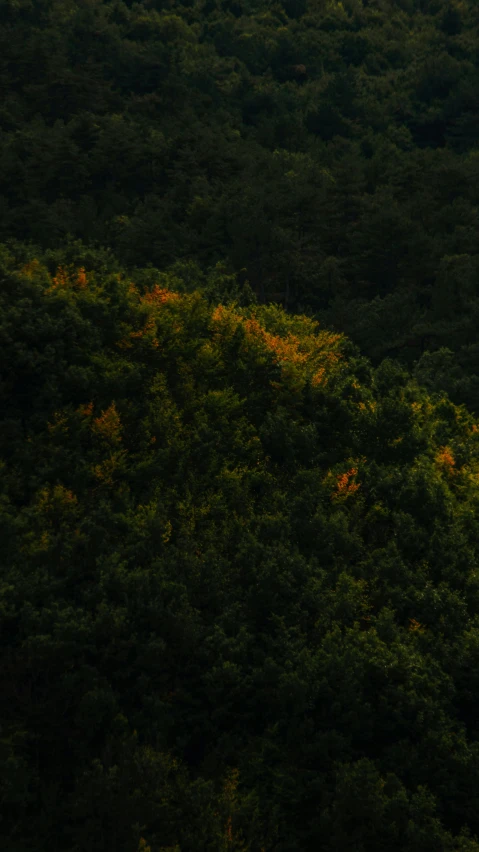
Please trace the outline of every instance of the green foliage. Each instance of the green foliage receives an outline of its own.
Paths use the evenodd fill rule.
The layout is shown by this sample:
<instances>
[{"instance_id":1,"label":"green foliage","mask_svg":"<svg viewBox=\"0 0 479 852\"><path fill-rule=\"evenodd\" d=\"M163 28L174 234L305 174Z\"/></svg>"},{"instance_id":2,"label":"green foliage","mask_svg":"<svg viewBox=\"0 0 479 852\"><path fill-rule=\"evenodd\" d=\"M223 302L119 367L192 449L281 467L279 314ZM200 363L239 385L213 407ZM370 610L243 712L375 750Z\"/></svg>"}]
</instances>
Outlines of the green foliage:
<instances>
[{"instance_id":1,"label":"green foliage","mask_svg":"<svg viewBox=\"0 0 479 852\"><path fill-rule=\"evenodd\" d=\"M0 0L0 772L0 847L7 852L411 852L478 852L479 426L470 412L479 412L478 167L478 17L468 0L223 0Z\"/></svg>"},{"instance_id":2,"label":"green foliage","mask_svg":"<svg viewBox=\"0 0 479 852\"><path fill-rule=\"evenodd\" d=\"M479 432L473 417L438 394L431 398L391 360L374 371L345 338L276 306L211 304L215 286L234 294L234 282L219 268L208 276L182 263L166 274L143 268L132 280L106 255L72 244L65 254L50 252L36 260L20 245L2 249L1 363L9 365L2 382L1 454L1 750L2 844L6 850L199 850L377 850L477 850L478 730L475 711L479 686L474 671L477 649Z\"/></svg>"},{"instance_id":3,"label":"green foliage","mask_svg":"<svg viewBox=\"0 0 479 852\"><path fill-rule=\"evenodd\" d=\"M227 292L246 305L255 293L260 302L277 301L289 309L312 312L324 323L348 334L375 363L390 355L411 367L424 354L448 348L454 356L440 386L477 411L479 371L475 337L479 314L477 286L479 79L477 69L478 22L472 3L441 0L310 2L209 2L97 0L88 4L58 0L33 4L28 0L2 0L0 46L3 101L0 110L0 239L31 240L54 253L84 243L84 253L109 247L126 267L180 268L190 281L192 264L206 274L211 298L221 302Z\"/></svg>"}]
</instances>

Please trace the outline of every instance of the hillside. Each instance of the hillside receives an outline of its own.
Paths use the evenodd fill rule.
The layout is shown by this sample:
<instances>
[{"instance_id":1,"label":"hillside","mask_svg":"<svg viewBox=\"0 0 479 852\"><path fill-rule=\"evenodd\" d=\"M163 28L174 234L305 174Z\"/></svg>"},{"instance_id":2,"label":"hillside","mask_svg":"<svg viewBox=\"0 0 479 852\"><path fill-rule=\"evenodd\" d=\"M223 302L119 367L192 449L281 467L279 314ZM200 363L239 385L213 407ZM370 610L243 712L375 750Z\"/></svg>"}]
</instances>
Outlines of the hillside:
<instances>
[{"instance_id":1,"label":"hillside","mask_svg":"<svg viewBox=\"0 0 479 852\"><path fill-rule=\"evenodd\" d=\"M36 258L19 246L1 249L0 364L7 365L0 388L1 546L0 831L5 852L166 852L354 850L416 852L479 850L478 766L479 432L475 418L442 395L430 396L390 360L373 369L346 338L279 307L212 299L217 283L139 270L133 279L107 254L90 255L77 245L77 261L53 251Z\"/></svg>"},{"instance_id":2,"label":"hillside","mask_svg":"<svg viewBox=\"0 0 479 852\"><path fill-rule=\"evenodd\" d=\"M162 271L179 261L214 268L219 261L242 284L247 280L262 302L276 301L297 312L309 312L326 326L349 335L376 364L390 356L409 367L431 391L446 390L454 401L479 412L478 287L479 122L478 19L476 4L467 0L227 0L0 0L0 87L0 239L27 240L52 251L78 238L90 246L110 247L126 268L151 264Z\"/></svg>"},{"instance_id":3,"label":"hillside","mask_svg":"<svg viewBox=\"0 0 479 852\"><path fill-rule=\"evenodd\" d=\"M0 0L0 850L8 852L479 852L479 15L468 0Z\"/></svg>"}]
</instances>

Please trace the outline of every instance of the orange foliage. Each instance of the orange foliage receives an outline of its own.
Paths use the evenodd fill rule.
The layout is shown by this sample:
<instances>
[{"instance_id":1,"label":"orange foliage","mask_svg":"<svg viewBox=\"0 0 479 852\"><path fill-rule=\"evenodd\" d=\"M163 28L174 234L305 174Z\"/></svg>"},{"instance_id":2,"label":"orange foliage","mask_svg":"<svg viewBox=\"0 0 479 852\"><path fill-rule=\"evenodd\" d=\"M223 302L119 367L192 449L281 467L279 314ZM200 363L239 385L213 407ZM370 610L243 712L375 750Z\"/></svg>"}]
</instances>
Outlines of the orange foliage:
<instances>
[{"instance_id":1,"label":"orange foliage","mask_svg":"<svg viewBox=\"0 0 479 852\"><path fill-rule=\"evenodd\" d=\"M230 311L226 309L223 305L219 305L212 311L212 322L216 324L224 321L229 318L233 318L239 322L241 318L235 315Z\"/></svg>"},{"instance_id":2,"label":"orange foliage","mask_svg":"<svg viewBox=\"0 0 479 852\"><path fill-rule=\"evenodd\" d=\"M90 402L86 405L82 405L77 408L77 413L81 415L82 416L88 417L92 415L93 411L93 402Z\"/></svg>"},{"instance_id":3,"label":"orange foliage","mask_svg":"<svg viewBox=\"0 0 479 852\"><path fill-rule=\"evenodd\" d=\"M229 815L225 828L225 838L228 844L231 845L233 841L232 823L232 819Z\"/></svg>"},{"instance_id":4,"label":"orange foliage","mask_svg":"<svg viewBox=\"0 0 479 852\"><path fill-rule=\"evenodd\" d=\"M327 382L327 367L330 370L341 360L342 356L340 352L334 350L334 346L342 339L341 335L337 335L323 332L318 340L318 354L320 354L323 362L325 362L325 366L319 367L312 376L311 384L316 387Z\"/></svg>"},{"instance_id":5,"label":"orange foliage","mask_svg":"<svg viewBox=\"0 0 479 852\"><path fill-rule=\"evenodd\" d=\"M56 274L52 279L52 285L46 292L51 292L55 290L72 288L81 289L85 289L88 284L87 275L84 267L80 267L76 272L76 274L70 273L65 267L59 266Z\"/></svg>"},{"instance_id":6,"label":"orange foliage","mask_svg":"<svg viewBox=\"0 0 479 852\"><path fill-rule=\"evenodd\" d=\"M309 321L305 329L305 334L300 336L291 332L283 334L274 334L266 330L255 316L247 319L220 305L212 312L212 323L218 332L220 325L223 332L227 330L233 333L240 323L244 329L247 341L258 343L274 354L275 362L292 365L308 365L312 384L316 386L327 381L327 371L341 359L341 352L335 351L336 345L342 341L342 335L325 332L317 332L317 323Z\"/></svg>"},{"instance_id":7,"label":"orange foliage","mask_svg":"<svg viewBox=\"0 0 479 852\"><path fill-rule=\"evenodd\" d=\"M93 425L94 432L103 438L110 441L117 442L121 441L121 422L114 401L106 410L102 412L100 416L94 420Z\"/></svg>"},{"instance_id":8,"label":"orange foliage","mask_svg":"<svg viewBox=\"0 0 479 852\"><path fill-rule=\"evenodd\" d=\"M326 378L326 371L325 367L321 367L315 373L312 378L311 383L314 387L316 387L325 382Z\"/></svg>"},{"instance_id":9,"label":"orange foliage","mask_svg":"<svg viewBox=\"0 0 479 852\"><path fill-rule=\"evenodd\" d=\"M180 299L180 295L166 288L162 288L156 284L152 291L144 295L141 300L143 302L159 305L160 304L165 304L177 301Z\"/></svg>"},{"instance_id":10,"label":"orange foliage","mask_svg":"<svg viewBox=\"0 0 479 852\"><path fill-rule=\"evenodd\" d=\"M278 335L274 335L266 331L255 318L244 320L244 327L246 334L249 339L255 339L261 341L268 349L274 353L276 362L285 361L298 364L307 362L309 356L307 352L300 351L301 341L296 335L289 333L284 338Z\"/></svg>"},{"instance_id":11,"label":"orange foliage","mask_svg":"<svg viewBox=\"0 0 479 852\"><path fill-rule=\"evenodd\" d=\"M116 342L116 346L121 349L127 349L132 347L132 343L131 343L130 339L125 337Z\"/></svg>"},{"instance_id":12,"label":"orange foliage","mask_svg":"<svg viewBox=\"0 0 479 852\"><path fill-rule=\"evenodd\" d=\"M156 330L155 321L153 317L149 317L143 328L136 331L130 333L129 337L132 339L141 339L147 336ZM159 343L156 337L152 337L151 344L153 348L159 348ZM124 348L129 348L129 344L121 340L119 345L122 344Z\"/></svg>"},{"instance_id":13,"label":"orange foliage","mask_svg":"<svg viewBox=\"0 0 479 852\"><path fill-rule=\"evenodd\" d=\"M436 462L449 472L451 472L455 464L454 457L451 450L448 446L443 446L436 455Z\"/></svg>"},{"instance_id":14,"label":"orange foliage","mask_svg":"<svg viewBox=\"0 0 479 852\"><path fill-rule=\"evenodd\" d=\"M80 289L85 289L87 286L87 278L85 270L82 266L78 271L77 273L76 284Z\"/></svg>"},{"instance_id":15,"label":"orange foliage","mask_svg":"<svg viewBox=\"0 0 479 852\"><path fill-rule=\"evenodd\" d=\"M52 289L65 288L68 286L69 280L67 271L63 267L59 266L57 270L56 276L52 278Z\"/></svg>"},{"instance_id":16,"label":"orange foliage","mask_svg":"<svg viewBox=\"0 0 479 852\"><path fill-rule=\"evenodd\" d=\"M335 490L331 496L332 499L338 499L347 497L349 494L353 493L359 489L360 485L351 481L358 473L358 467L352 467L347 472L337 475L337 481Z\"/></svg>"},{"instance_id":17,"label":"orange foliage","mask_svg":"<svg viewBox=\"0 0 479 852\"><path fill-rule=\"evenodd\" d=\"M36 258L26 264L20 269L20 273L26 277L31 278L38 272L41 267L40 263Z\"/></svg>"}]
</instances>

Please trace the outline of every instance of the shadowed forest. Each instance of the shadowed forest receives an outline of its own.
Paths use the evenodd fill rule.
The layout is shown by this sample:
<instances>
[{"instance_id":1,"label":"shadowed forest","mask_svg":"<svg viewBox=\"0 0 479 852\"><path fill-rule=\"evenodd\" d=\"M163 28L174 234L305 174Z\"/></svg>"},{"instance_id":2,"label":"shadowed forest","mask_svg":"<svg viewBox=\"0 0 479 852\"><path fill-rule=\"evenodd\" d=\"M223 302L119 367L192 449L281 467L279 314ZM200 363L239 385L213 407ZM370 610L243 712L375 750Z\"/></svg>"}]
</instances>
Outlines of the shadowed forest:
<instances>
[{"instance_id":1,"label":"shadowed forest","mask_svg":"<svg viewBox=\"0 0 479 852\"><path fill-rule=\"evenodd\" d=\"M0 0L0 847L14 852L479 852L479 12L473 0L183 0Z\"/></svg>"}]
</instances>

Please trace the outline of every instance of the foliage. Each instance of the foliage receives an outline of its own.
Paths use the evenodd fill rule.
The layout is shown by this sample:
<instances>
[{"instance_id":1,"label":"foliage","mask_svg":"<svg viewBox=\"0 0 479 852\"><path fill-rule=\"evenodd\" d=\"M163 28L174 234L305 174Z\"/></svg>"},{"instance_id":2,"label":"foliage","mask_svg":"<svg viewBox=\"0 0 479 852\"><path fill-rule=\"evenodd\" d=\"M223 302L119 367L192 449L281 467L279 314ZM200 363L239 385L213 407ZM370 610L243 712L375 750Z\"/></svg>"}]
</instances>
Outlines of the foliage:
<instances>
[{"instance_id":1,"label":"foliage","mask_svg":"<svg viewBox=\"0 0 479 852\"><path fill-rule=\"evenodd\" d=\"M1 398L1 733L2 847L9 852L56 850L119 852L309 850L478 850L478 728L477 723L479 430L472 416L437 393L432 398L391 361L374 370L346 338L275 306L217 304L173 273L140 272L133 280L102 255L69 263L66 255L30 257L26 248L9 246L1 253Z\"/></svg>"},{"instance_id":2,"label":"foliage","mask_svg":"<svg viewBox=\"0 0 479 852\"><path fill-rule=\"evenodd\" d=\"M479 182L479 20L473 2L454 0L0 0L0 831L4 852L437 852L479 852L479 527L479 303L478 276Z\"/></svg>"},{"instance_id":3,"label":"foliage","mask_svg":"<svg viewBox=\"0 0 479 852\"><path fill-rule=\"evenodd\" d=\"M79 240L91 247L110 247L126 268L152 266L163 270L176 265L188 279L192 264L198 266L221 302L231 287L246 304L253 290L260 302L276 301L291 309L310 312L327 326L348 334L375 363L392 356L409 366L446 348L453 354L434 369L433 383L479 412L479 364L476 335L478 325L479 81L477 64L478 20L474 4L465 0L283 0L272 4L263 0L138 0L68 0L1 0L0 73L4 96L0 110L0 239L28 240L53 251Z\"/></svg>"}]
</instances>

